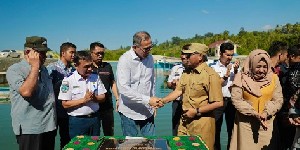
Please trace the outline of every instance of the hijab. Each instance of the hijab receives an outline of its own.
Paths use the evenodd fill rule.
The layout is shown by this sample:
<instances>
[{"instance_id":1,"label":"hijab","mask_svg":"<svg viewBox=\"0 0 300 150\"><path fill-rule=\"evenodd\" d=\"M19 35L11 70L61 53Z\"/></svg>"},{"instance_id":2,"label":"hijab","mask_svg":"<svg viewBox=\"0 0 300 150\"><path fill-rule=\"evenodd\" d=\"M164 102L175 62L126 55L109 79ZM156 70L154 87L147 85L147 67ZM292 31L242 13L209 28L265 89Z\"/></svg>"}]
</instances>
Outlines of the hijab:
<instances>
[{"instance_id":1,"label":"hijab","mask_svg":"<svg viewBox=\"0 0 300 150\"><path fill-rule=\"evenodd\" d=\"M245 60L241 72L239 72L234 80L233 85L235 85L239 87L242 87L250 93L258 97L262 96L260 89L270 84L272 79L273 73L271 69L271 62L270 57L266 51L259 49L255 49L257 50L253 50ZM267 64L267 73L264 78L257 80L254 78L255 72L252 71L257 67L257 65L263 58Z\"/></svg>"}]
</instances>

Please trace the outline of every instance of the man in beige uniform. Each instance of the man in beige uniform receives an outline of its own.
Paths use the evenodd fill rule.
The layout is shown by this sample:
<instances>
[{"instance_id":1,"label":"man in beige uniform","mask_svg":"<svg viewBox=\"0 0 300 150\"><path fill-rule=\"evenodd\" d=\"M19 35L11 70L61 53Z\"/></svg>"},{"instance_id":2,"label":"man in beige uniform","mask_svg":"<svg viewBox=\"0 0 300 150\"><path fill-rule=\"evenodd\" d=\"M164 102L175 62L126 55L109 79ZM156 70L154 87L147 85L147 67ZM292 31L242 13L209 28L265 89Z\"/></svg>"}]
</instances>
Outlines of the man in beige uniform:
<instances>
[{"instance_id":1,"label":"man in beige uniform","mask_svg":"<svg viewBox=\"0 0 300 150\"><path fill-rule=\"evenodd\" d=\"M183 112L178 130L178 135L200 135L206 143L210 150L214 150L215 128L215 120L213 112L215 109L223 106L223 97L221 89L221 81L219 75L211 68L204 62L208 59L206 55L208 48L205 44L195 43L190 43L188 50L181 51L186 54L189 61L188 65L192 69L190 73L183 73L175 90L166 97L161 99L165 103L175 100L178 96L183 95Z\"/></svg>"}]
</instances>

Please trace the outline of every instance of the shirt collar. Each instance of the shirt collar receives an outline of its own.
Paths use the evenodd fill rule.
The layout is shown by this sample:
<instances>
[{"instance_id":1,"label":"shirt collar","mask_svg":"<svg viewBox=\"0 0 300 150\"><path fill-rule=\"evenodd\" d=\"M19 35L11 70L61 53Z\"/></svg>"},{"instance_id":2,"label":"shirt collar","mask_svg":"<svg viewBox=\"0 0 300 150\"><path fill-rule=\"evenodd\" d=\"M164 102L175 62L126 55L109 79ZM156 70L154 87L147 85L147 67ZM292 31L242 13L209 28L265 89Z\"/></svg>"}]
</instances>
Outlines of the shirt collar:
<instances>
[{"instance_id":1,"label":"shirt collar","mask_svg":"<svg viewBox=\"0 0 300 150\"><path fill-rule=\"evenodd\" d=\"M74 74L76 81L84 80L81 75L76 71L78 70L74 71Z\"/></svg>"},{"instance_id":2,"label":"shirt collar","mask_svg":"<svg viewBox=\"0 0 300 150\"><path fill-rule=\"evenodd\" d=\"M208 65L204 62L198 66L194 69L192 70L195 72L201 73L202 70L206 67L208 67Z\"/></svg>"},{"instance_id":3,"label":"shirt collar","mask_svg":"<svg viewBox=\"0 0 300 150\"><path fill-rule=\"evenodd\" d=\"M227 67L221 63L219 59L216 64L220 67Z\"/></svg>"},{"instance_id":4,"label":"shirt collar","mask_svg":"<svg viewBox=\"0 0 300 150\"><path fill-rule=\"evenodd\" d=\"M140 60L140 58L138 57L133 49L133 47L131 47L130 51L129 51L131 55L133 60Z\"/></svg>"}]
</instances>

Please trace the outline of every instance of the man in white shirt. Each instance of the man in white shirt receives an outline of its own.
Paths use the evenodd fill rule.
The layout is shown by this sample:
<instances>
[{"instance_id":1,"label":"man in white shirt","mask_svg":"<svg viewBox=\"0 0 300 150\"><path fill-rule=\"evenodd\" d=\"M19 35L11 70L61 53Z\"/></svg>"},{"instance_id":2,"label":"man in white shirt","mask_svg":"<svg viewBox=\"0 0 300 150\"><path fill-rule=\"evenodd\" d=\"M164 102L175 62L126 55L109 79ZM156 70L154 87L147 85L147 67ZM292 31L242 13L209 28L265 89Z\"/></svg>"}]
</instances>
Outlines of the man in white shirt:
<instances>
[{"instance_id":1,"label":"man in white shirt","mask_svg":"<svg viewBox=\"0 0 300 150\"><path fill-rule=\"evenodd\" d=\"M167 83L167 87L173 90L175 90L177 84L183 72L187 71L188 57L183 53L182 52L180 57L182 61L182 63L178 65L175 65L171 70ZM179 124L182 113L182 96L181 96L172 102L172 132L173 136L176 136L177 134ZM184 48L183 49L187 46L186 45L182 47Z\"/></svg>"},{"instance_id":2,"label":"man in white shirt","mask_svg":"<svg viewBox=\"0 0 300 150\"><path fill-rule=\"evenodd\" d=\"M119 105L118 110L120 115L123 134L125 136L138 136L138 126L140 131L143 136L151 136L155 135L154 114L154 109L158 107L162 107L163 103L155 96L155 83L154 64L152 55L149 54L152 48L152 43L150 34L145 31L141 31L136 33L133 37L133 45L130 50L126 52L120 57L117 68L117 84L118 90L120 94L119 99Z\"/></svg>"},{"instance_id":3,"label":"man in white shirt","mask_svg":"<svg viewBox=\"0 0 300 150\"><path fill-rule=\"evenodd\" d=\"M231 61L233 57L234 53L234 45L231 43L222 43L220 47L220 59L216 62L211 65L212 68L219 74L221 78L222 88L223 98L224 102L224 106L219 108L214 111L215 115L216 122L215 143L214 148L215 146L215 150L220 150L220 135L223 119L223 113L225 113L226 125L227 126L228 140L227 149L229 149L231 136L234 123L235 112L236 110L234 106L232 105L231 96L229 89L229 88L232 84L235 75L238 71L239 65L239 61L237 61L233 64L231 64Z\"/></svg>"},{"instance_id":4,"label":"man in white shirt","mask_svg":"<svg viewBox=\"0 0 300 150\"><path fill-rule=\"evenodd\" d=\"M69 117L69 129L70 139L78 135L100 136L100 124L98 116L100 116L96 113L99 109L99 103L104 102L106 90L102 82L97 74L92 74L92 62L90 54L86 51L78 51L75 56L74 61L76 69L73 74L63 80L62 83L59 94L58 99L62 100L62 104L65 109L66 107Z\"/></svg>"}]
</instances>

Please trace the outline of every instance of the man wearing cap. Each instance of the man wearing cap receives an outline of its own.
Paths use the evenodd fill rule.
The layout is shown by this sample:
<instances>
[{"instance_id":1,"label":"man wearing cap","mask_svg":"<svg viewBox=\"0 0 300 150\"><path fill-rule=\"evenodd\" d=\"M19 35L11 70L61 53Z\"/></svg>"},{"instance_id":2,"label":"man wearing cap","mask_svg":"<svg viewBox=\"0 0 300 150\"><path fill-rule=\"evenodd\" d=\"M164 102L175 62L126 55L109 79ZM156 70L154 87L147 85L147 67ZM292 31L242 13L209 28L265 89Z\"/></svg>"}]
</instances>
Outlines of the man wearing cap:
<instances>
[{"instance_id":1,"label":"man wearing cap","mask_svg":"<svg viewBox=\"0 0 300 150\"><path fill-rule=\"evenodd\" d=\"M215 120L213 111L218 108L223 106L223 97L221 87L221 83L219 75L211 68L204 62L208 59L206 55L208 48L205 44L195 43L191 43L188 48L188 50L181 51L186 54L189 60L188 65L191 69L190 73L183 73L174 91L164 98L160 99L165 103L169 102L175 99L182 94L183 96L183 113L178 130L178 135L200 135L206 143L209 149L214 149L215 132Z\"/></svg>"},{"instance_id":2,"label":"man wearing cap","mask_svg":"<svg viewBox=\"0 0 300 150\"><path fill-rule=\"evenodd\" d=\"M13 65L8 68L6 76L10 89L11 108L12 124L13 130L16 136L17 141L20 150L54 150L55 143L56 125L55 99L52 84L52 82L47 70L43 64L44 64L46 57L46 52L50 50L47 46L47 40L43 37L32 36L26 38L24 54L24 60Z\"/></svg>"},{"instance_id":3,"label":"man wearing cap","mask_svg":"<svg viewBox=\"0 0 300 150\"><path fill-rule=\"evenodd\" d=\"M173 67L172 68L169 77L168 75L167 87L173 90L175 90L176 86L179 81L180 78L183 73L183 72L187 72L189 70L188 67L188 59L186 55L182 52L181 53L180 57L183 63L176 65ZM172 132L173 136L176 136L177 134L179 124L182 113L182 95L172 102ZM182 49L187 49L189 45L189 44L182 46Z\"/></svg>"}]
</instances>

